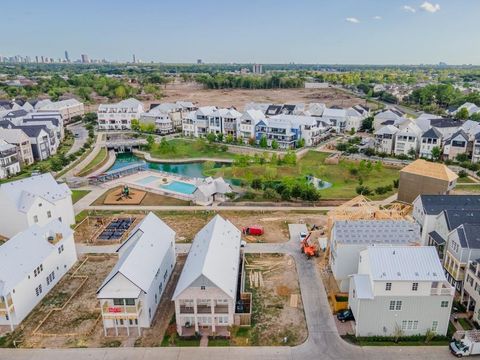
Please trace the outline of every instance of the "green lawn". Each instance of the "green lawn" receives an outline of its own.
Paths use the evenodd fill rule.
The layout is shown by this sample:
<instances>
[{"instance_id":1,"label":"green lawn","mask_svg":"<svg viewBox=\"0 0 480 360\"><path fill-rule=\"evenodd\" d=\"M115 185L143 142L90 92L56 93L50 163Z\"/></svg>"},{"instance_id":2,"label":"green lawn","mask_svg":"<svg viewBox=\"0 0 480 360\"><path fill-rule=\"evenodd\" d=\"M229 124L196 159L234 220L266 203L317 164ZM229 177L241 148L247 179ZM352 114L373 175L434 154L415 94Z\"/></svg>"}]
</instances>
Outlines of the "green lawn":
<instances>
[{"instance_id":1,"label":"green lawn","mask_svg":"<svg viewBox=\"0 0 480 360\"><path fill-rule=\"evenodd\" d=\"M200 338L196 339L197 338L191 339L187 339L174 335L172 337L168 335L165 335L162 340L160 346L165 347L175 346L176 347L198 347L200 344Z\"/></svg>"},{"instance_id":2,"label":"green lawn","mask_svg":"<svg viewBox=\"0 0 480 360\"><path fill-rule=\"evenodd\" d=\"M108 152L106 148L102 147L98 153L90 163L84 168L79 172L78 176L85 176L95 170L103 163L108 159Z\"/></svg>"},{"instance_id":3,"label":"green lawn","mask_svg":"<svg viewBox=\"0 0 480 360\"><path fill-rule=\"evenodd\" d=\"M72 199L73 205L85 196L91 191L87 190L72 190Z\"/></svg>"},{"instance_id":4,"label":"green lawn","mask_svg":"<svg viewBox=\"0 0 480 360\"><path fill-rule=\"evenodd\" d=\"M468 183L475 183L475 181L471 178L467 176L468 177L461 177L457 180L457 184Z\"/></svg>"},{"instance_id":5,"label":"green lawn","mask_svg":"<svg viewBox=\"0 0 480 360\"><path fill-rule=\"evenodd\" d=\"M469 321L467 319L463 318L459 318L458 321L464 330L472 330L473 328L473 327Z\"/></svg>"},{"instance_id":6,"label":"green lawn","mask_svg":"<svg viewBox=\"0 0 480 360\"><path fill-rule=\"evenodd\" d=\"M353 335L346 335L341 337L348 342L361 346L446 346L450 343L450 338L446 337L437 337L427 342L424 336L416 336L401 338L396 342L391 338L373 337L361 337L357 338Z\"/></svg>"},{"instance_id":7,"label":"green lawn","mask_svg":"<svg viewBox=\"0 0 480 360\"><path fill-rule=\"evenodd\" d=\"M225 347L230 346L230 340L226 339L209 339L208 344L208 346L215 347Z\"/></svg>"},{"instance_id":8,"label":"green lawn","mask_svg":"<svg viewBox=\"0 0 480 360\"><path fill-rule=\"evenodd\" d=\"M480 193L480 184L478 185L456 185L455 189L453 190L456 190L464 192L476 193Z\"/></svg>"},{"instance_id":9,"label":"green lawn","mask_svg":"<svg viewBox=\"0 0 480 360\"><path fill-rule=\"evenodd\" d=\"M229 159L234 158L235 155L226 151L221 151L221 145L215 144L210 144L206 141L202 139L193 140L178 139L168 140L166 145L156 143L150 151L151 156L155 158L166 159L192 158L203 157L222 158Z\"/></svg>"},{"instance_id":10,"label":"green lawn","mask_svg":"<svg viewBox=\"0 0 480 360\"><path fill-rule=\"evenodd\" d=\"M399 178L399 169L387 168L382 165L377 165L373 163L370 165L365 161L363 168L353 162L342 159L338 165L328 165L324 163L329 154L310 151L294 166L286 165L277 166L273 165L262 165L258 164L245 167L241 167L235 166L218 169L209 170L207 174L242 180L249 183L255 178L261 178L264 180L280 180L287 177L294 178L305 176L311 174L325 181L332 183L332 187L320 191L321 198L351 198L357 195L356 188L359 184L360 177L364 186L368 186L372 190L380 186L392 185L394 180ZM393 194L394 190L382 195L370 195L369 198L376 199L388 197Z\"/></svg>"}]
</instances>

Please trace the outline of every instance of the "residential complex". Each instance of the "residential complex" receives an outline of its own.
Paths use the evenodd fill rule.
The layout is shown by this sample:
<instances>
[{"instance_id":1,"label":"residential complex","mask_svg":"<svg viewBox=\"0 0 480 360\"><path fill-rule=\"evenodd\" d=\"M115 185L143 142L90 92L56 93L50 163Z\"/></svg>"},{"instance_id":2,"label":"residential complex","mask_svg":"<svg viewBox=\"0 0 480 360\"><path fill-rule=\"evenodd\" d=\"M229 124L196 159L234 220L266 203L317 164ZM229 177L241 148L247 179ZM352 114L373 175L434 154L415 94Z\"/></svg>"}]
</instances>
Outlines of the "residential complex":
<instances>
[{"instance_id":1,"label":"residential complex","mask_svg":"<svg viewBox=\"0 0 480 360\"><path fill-rule=\"evenodd\" d=\"M355 318L355 336L404 336L425 334L431 331L439 335L446 335L449 322L454 293L454 289L446 280L438 255L433 247L394 246L390 247L371 246L360 253L358 268L358 273L351 276L349 295L349 305Z\"/></svg>"},{"instance_id":2,"label":"residential complex","mask_svg":"<svg viewBox=\"0 0 480 360\"><path fill-rule=\"evenodd\" d=\"M113 104L103 104L99 105L97 113L98 121L98 126L100 130L122 130L131 129L131 121L134 119L139 120L142 113L144 113L144 108L141 102L133 98L130 98Z\"/></svg>"},{"instance_id":3,"label":"residential complex","mask_svg":"<svg viewBox=\"0 0 480 360\"><path fill-rule=\"evenodd\" d=\"M1 179L17 174L20 170L20 163L18 159L17 147L14 145L8 143L0 138L0 179Z\"/></svg>"}]
</instances>

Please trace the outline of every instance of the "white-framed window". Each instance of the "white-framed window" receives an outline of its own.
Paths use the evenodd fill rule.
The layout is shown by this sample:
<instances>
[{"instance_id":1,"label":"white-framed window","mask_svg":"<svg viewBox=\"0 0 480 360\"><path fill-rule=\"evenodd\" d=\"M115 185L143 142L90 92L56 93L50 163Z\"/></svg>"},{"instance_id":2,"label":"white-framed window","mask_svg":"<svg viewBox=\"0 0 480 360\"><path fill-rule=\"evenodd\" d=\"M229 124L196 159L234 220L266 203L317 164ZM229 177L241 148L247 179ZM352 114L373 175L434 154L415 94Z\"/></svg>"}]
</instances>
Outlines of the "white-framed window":
<instances>
[{"instance_id":1,"label":"white-framed window","mask_svg":"<svg viewBox=\"0 0 480 360\"><path fill-rule=\"evenodd\" d=\"M63 244L59 246L58 251L59 254L63 252L64 250L64 245Z\"/></svg>"},{"instance_id":2,"label":"white-framed window","mask_svg":"<svg viewBox=\"0 0 480 360\"><path fill-rule=\"evenodd\" d=\"M391 300L389 306L389 310L391 311L395 310L395 303L397 303L393 300Z\"/></svg>"},{"instance_id":3,"label":"white-framed window","mask_svg":"<svg viewBox=\"0 0 480 360\"><path fill-rule=\"evenodd\" d=\"M391 300L389 304L389 310L392 311L401 311L402 309L402 301L400 300Z\"/></svg>"},{"instance_id":4,"label":"white-framed window","mask_svg":"<svg viewBox=\"0 0 480 360\"><path fill-rule=\"evenodd\" d=\"M205 286L201 286L200 288L201 290L205 290L206 289Z\"/></svg>"},{"instance_id":5,"label":"white-framed window","mask_svg":"<svg viewBox=\"0 0 480 360\"><path fill-rule=\"evenodd\" d=\"M38 223L38 216L36 215L34 215L33 219L35 223Z\"/></svg>"},{"instance_id":6,"label":"white-framed window","mask_svg":"<svg viewBox=\"0 0 480 360\"><path fill-rule=\"evenodd\" d=\"M434 332L436 332L438 327L438 321L433 321L432 324L431 330Z\"/></svg>"},{"instance_id":7,"label":"white-framed window","mask_svg":"<svg viewBox=\"0 0 480 360\"><path fill-rule=\"evenodd\" d=\"M443 308L447 308L449 304L449 301L441 301L441 307Z\"/></svg>"},{"instance_id":8,"label":"white-framed window","mask_svg":"<svg viewBox=\"0 0 480 360\"><path fill-rule=\"evenodd\" d=\"M52 216L51 211L47 211L47 218L51 218Z\"/></svg>"},{"instance_id":9,"label":"white-framed window","mask_svg":"<svg viewBox=\"0 0 480 360\"><path fill-rule=\"evenodd\" d=\"M36 296L39 296L42 292L42 285L40 285L42 284L38 285L35 289Z\"/></svg>"},{"instance_id":10,"label":"white-framed window","mask_svg":"<svg viewBox=\"0 0 480 360\"><path fill-rule=\"evenodd\" d=\"M402 330L417 330L418 328L418 321L416 320L403 320L402 323L402 327L401 325Z\"/></svg>"},{"instance_id":11,"label":"white-framed window","mask_svg":"<svg viewBox=\"0 0 480 360\"><path fill-rule=\"evenodd\" d=\"M392 285L392 283L391 282L387 282L385 286L385 290L387 291L391 291Z\"/></svg>"},{"instance_id":12,"label":"white-framed window","mask_svg":"<svg viewBox=\"0 0 480 360\"><path fill-rule=\"evenodd\" d=\"M418 289L418 284L419 286L418 282L414 282L413 284L412 282L412 291L417 291Z\"/></svg>"}]
</instances>

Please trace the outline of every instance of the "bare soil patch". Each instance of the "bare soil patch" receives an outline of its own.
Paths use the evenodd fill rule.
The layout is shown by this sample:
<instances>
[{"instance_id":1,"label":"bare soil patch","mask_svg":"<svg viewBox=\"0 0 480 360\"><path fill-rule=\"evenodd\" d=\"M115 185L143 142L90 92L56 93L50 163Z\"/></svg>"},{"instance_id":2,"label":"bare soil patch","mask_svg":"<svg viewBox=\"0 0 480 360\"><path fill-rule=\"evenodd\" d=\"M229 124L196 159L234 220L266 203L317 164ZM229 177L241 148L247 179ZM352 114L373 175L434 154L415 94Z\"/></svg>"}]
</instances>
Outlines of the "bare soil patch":
<instances>
[{"instance_id":1,"label":"bare soil patch","mask_svg":"<svg viewBox=\"0 0 480 360\"><path fill-rule=\"evenodd\" d=\"M188 201L178 199L149 192L147 192L132 188L130 188L132 195L132 199L120 199L118 202L117 200L122 191L123 187L119 186L107 191L94 201L91 205L133 205L152 206L159 205L174 206L178 206L189 205ZM140 196L144 193L143 197Z\"/></svg>"}]
</instances>

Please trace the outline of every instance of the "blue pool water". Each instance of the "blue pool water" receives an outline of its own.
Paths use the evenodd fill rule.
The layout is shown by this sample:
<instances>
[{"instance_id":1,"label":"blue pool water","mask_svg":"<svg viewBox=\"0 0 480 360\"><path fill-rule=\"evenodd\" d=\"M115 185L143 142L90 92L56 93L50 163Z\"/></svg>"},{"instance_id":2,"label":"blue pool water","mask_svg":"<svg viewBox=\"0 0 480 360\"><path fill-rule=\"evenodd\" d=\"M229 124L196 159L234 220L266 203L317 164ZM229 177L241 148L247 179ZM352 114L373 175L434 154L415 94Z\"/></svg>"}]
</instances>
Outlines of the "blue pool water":
<instances>
[{"instance_id":1,"label":"blue pool water","mask_svg":"<svg viewBox=\"0 0 480 360\"><path fill-rule=\"evenodd\" d=\"M159 177L151 175L144 178L140 179L134 182L141 185L146 185L151 183L155 181L160 179Z\"/></svg>"},{"instance_id":2,"label":"blue pool water","mask_svg":"<svg viewBox=\"0 0 480 360\"><path fill-rule=\"evenodd\" d=\"M160 187L171 191L188 195L192 194L196 190L196 186L194 185L183 182L177 181L172 181L172 182L166 185L161 185Z\"/></svg>"}]
</instances>

